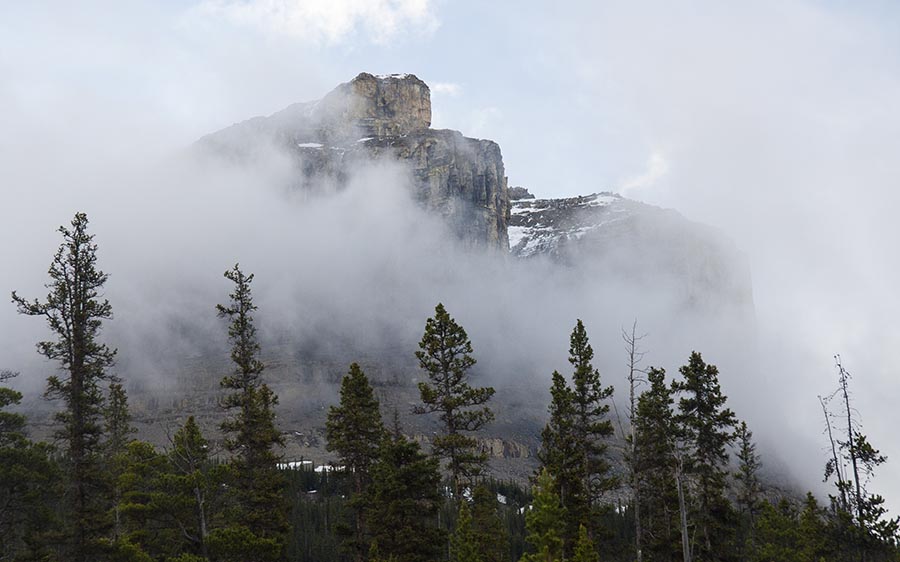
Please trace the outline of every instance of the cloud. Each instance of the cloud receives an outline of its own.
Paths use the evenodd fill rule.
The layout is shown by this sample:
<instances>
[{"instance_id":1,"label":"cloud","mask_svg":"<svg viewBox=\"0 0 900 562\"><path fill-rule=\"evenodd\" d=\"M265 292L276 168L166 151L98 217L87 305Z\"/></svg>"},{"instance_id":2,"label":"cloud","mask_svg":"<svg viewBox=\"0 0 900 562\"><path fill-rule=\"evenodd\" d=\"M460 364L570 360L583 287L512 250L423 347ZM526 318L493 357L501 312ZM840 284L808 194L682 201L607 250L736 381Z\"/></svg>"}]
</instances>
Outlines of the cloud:
<instances>
[{"instance_id":1,"label":"cloud","mask_svg":"<svg viewBox=\"0 0 900 562\"><path fill-rule=\"evenodd\" d=\"M196 15L214 18L222 18L236 25L254 28L263 33L281 35L316 44L338 44L361 34L369 41L378 44L388 43L405 33L431 33L439 26L434 3L430 0L204 0L195 10Z\"/></svg>"},{"instance_id":2,"label":"cloud","mask_svg":"<svg viewBox=\"0 0 900 562\"><path fill-rule=\"evenodd\" d=\"M659 151L653 151L648 159L646 170L638 175L629 178L623 181L618 191L625 196L640 199L642 192L656 188L658 183L669 171L669 163Z\"/></svg>"},{"instance_id":3,"label":"cloud","mask_svg":"<svg viewBox=\"0 0 900 562\"><path fill-rule=\"evenodd\" d=\"M430 85L430 89L432 93L454 97L460 95L462 92L462 88L459 84L442 82L437 82Z\"/></svg>"}]
</instances>

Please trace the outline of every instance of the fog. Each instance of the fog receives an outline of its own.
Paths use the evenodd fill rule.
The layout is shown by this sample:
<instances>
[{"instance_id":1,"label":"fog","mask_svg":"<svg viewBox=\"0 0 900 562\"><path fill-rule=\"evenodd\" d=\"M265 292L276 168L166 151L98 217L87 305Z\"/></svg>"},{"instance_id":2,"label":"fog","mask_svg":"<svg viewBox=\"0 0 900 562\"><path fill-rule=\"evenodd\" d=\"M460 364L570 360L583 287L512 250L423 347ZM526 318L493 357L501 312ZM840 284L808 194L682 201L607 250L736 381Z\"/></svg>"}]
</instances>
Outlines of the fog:
<instances>
[{"instance_id":1,"label":"fog","mask_svg":"<svg viewBox=\"0 0 900 562\"><path fill-rule=\"evenodd\" d=\"M173 360L219 342L224 332L212 309L230 289L221 273L236 262L254 274L262 334L340 347L349 340L365 351L396 339L414 345L436 302L442 301L472 336L481 374L502 386L526 377L539 386L553 369L566 369L567 338L576 317L585 320L605 375L620 391L623 355L618 331L636 318L649 334L647 363L675 370L694 348L718 366L733 407L753 428L772 464L784 463L804 487L817 486L826 454L817 394L828 394L837 382L832 356L839 352L851 374L856 407L869 439L891 459L873 486L895 506L900 493L897 417L900 301L894 295L900 281L897 142L900 135L898 56L893 8L873 2L853 8L836 3L764 2L739 7L703 1L678 9L664 2L574 4L567 10L483 7L481 24L472 28L471 6L425 4L427 14L400 10L386 27L358 23L378 13L351 10L340 17L303 20L326 45L265 27L257 17L248 31L235 18L217 19L233 3L219 2L215 9L157 10L148 3L113 10L99 2L77 9L55 6L53 19L34 6L4 8L0 57L0 235L0 295L43 296L47 267L60 238L54 230L80 209L90 216L115 315L103 334L120 349L120 369L153 380L165 377ZM665 291L645 295L609 278L598 280L540 263L521 264L455 247L440 221L423 213L409 200L407 171L386 161L354 172L346 191L311 200L285 193L295 162L274 150L248 169L190 159L187 147L204 133L317 96L362 71L411 72L444 87L433 95L435 123L499 141L512 185L525 185L542 197L613 189L718 227L746 254L752 272L758 332L751 339L733 336L730 316L686 317ZM20 384L36 394L53 368L35 355L33 343L47 335L42 321L17 316L11 303L0 315L0 367L22 371ZM421 24L427 31L409 36L398 29ZM532 39L501 29L528 30Z\"/></svg>"}]
</instances>

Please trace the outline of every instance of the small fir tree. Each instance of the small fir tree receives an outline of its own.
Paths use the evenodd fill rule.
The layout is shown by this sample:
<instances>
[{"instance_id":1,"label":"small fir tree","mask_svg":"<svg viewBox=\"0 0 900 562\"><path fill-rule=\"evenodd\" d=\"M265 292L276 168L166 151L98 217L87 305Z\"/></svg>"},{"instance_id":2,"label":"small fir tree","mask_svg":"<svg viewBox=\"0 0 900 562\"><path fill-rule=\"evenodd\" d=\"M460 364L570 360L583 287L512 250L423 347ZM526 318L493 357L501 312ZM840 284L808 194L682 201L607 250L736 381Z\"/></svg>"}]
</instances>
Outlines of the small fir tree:
<instances>
[{"instance_id":1,"label":"small fir tree","mask_svg":"<svg viewBox=\"0 0 900 562\"><path fill-rule=\"evenodd\" d=\"M558 562L563 560L563 537L565 532L566 518L565 510L560 503L559 497L556 492L557 487L550 472L545 468L541 472L533 489L534 500L530 510L526 512L526 542L535 551L522 556L522 562Z\"/></svg>"}]
</instances>

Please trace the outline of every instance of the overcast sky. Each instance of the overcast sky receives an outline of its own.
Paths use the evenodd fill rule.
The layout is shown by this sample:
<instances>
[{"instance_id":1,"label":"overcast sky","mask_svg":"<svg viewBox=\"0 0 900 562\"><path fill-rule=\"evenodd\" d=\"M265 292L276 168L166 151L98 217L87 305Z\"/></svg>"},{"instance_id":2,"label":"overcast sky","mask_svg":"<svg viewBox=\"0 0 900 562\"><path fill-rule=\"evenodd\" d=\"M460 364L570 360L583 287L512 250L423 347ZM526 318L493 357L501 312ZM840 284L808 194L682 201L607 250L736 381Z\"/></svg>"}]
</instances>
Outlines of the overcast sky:
<instances>
[{"instance_id":1,"label":"overcast sky","mask_svg":"<svg viewBox=\"0 0 900 562\"><path fill-rule=\"evenodd\" d=\"M689 218L719 227L746 253L752 269L760 331L759 349L774 398L760 398L761 406L796 411L798 429L819 437L817 393L828 393L834 383L833 354L841 353L852 374L858 409L872 441L892 458L881 484L895 505L900 495L898 421L900 346L900 250L900 6L893 2L791 1L605 2L457 2L433 0L138 0L130 2L5 2L0 9L0 217L4 224L34 223L34 234L2 228L4 268L33 247L43 252L55 245L52 226L64 223L91 192L91 173L98 165L165 153L207 133L255 115L270 114L294 102L315 99L361 72L413 72L432 86L434 125L497 141L502 148L510 185L523 185L539 196L551 197L613 190L649 203L675 208ZM64 160L85 172L78 177L52 179ZM69 186L66 190L38 191L36 184Z\"/></svg>"}]
</instances>

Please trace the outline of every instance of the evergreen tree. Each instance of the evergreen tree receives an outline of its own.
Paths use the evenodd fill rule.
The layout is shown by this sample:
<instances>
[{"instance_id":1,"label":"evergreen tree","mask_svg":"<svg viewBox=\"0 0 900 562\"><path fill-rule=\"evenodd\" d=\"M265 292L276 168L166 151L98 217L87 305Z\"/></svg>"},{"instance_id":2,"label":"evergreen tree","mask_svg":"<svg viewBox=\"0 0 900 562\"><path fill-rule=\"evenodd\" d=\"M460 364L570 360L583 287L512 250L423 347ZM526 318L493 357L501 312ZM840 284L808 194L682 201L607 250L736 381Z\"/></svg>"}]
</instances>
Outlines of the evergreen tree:
<instances>
[{"instance_id":1,"label":"evergreen tree","mask_svg":"<svg viewBox=\"0 0 900 562\"><path fill-rule=\"evenodd\" d=\"M593 542L590 538L585 525L580 525L573 558L572 559L573 562L599 562L600 558L598 553L595 548Z\"/></svg>"},{"instance_id":2,"label":"evergreen tree","mask_svg":"<svg viewBox=\"0 0 900 562\"><path fill-rule=\"evenodd\" d=\"M735 434L737 445L738 470L734 475L736 482L737 506L742 517L740 529L742 533L738 541L742 546L742 551L746 552L753 540L753 529L756 516L759 510L761 487L758 474L761 464L756 449L756 445L752 439L753 434L748 428L746 422L742 421L737 427Z\"/></svg>"},{"instance_id":3,"label":"evergreen tree","mask_svg":"<svg viewBox=\"0 0 900 562\"><path fill-rule=\"evenodd\" d=\"M652 367L647 374L649 388L638 397L634 426L634 434L641 444L633 461L636 478L640 481L642 493L640 498L644 552L648 560L676 560L682 551L682 546L679 542L680 512L675 479L676 461L674 454L675 436L672 407L674 400L665 379L665 370Z\"/></svg>"},{"instance_id":4,"label":"evergreen tree","mask_svg":"<svg viewBox=\"0 0 900 562\"><path fill-rule=\"evenodd\" d=\"M193 416L190 416L185 423L175 434L172 442L173 446L168 455L173 472L163 478L163 486L171 492L171 511L178 524L183 530L182 535L188 544L186 549L189 554L200 556L205 559L209 557L207 538L212 529L212 519L216 504L218 483L222 480L221 472L212 465L209 454L209 443L203 436Z\"/></svg>"},{"instance_id":5,"label":"evergreen tree","mask_svg":"<svg viewBox=\"0 0 900 562\"><path fill-rule=\"evenodd\" d=\"M393 436L385 441L378 459L372 470L372 482L367 510L373 548L380 560L395 560L399 562L427 562L441 559L446 537L444 531L437 526L437 515L441 504L439 467L437 459L423 454L417 443L408 440L396 430Z\"/></svg>"},{"instance_id":6,"label":"evergreen tree","mask_svg":"<svg viewBox=\"0 0 900 562\"><path fill-rule=\"evenodd\" d=\"M131 435L137 431L131 424L131 414L128 408L127 394L122 384L118 382L110 383L107 405L104 410L105 426L105 453L112 485L113 540L119 540L122 530L121 514L119 508L121 500L121 490L118 482L123 470L123 461Z\"/></svg>"},{"instance_id":7,"label":"evergreen tree","mask_svg":"<svg viewBox=\"0 0 900 562\"><path fill-rule=\"evenodd\" d=\"M887 458L871 445L861 430L861 426L851 405L849 384L851 379L850 373L844 369L839 356L834 356L839 373L837 390L826 399L820 398L826 417L826 422L833 454L825 468L825 481L837 476L836 486L840 495L832 498L832 534L843 538L842 543L847 549L846 557L860 560L885 560L897 555L898 545L900 541L900 517L888 518L883 496L869 493L867 486L877 468L886 462ZM844 439L835 439L831 429L831 414L827 408L827 403L836 396L842 401L840 414L844 427Z\"/></svg>"},{"instance_id":8,"label":"evergreen tree","mask_svg":"<svg viewBox=\"0 0 900 562\"><path fill-rule=\"evenodd\" d=\"M498 502L496 494L483 484L475 487L472 496L472 506L471 510L472 524L472 538L477 546L482 562L507 562L509 558L509 533L498 513Z\"/></svg>"},{"instance_id":9,"label":"evergreen tree","mask_svg":"<svg viewBox=\"0 0 900 562\"><path fill-rule=\"evenodd\" d=\"M575 409L573 392L562 375L554 370L550 392L549 420L542 432L542 445L538 454L542 469L546 470L552 475L561 504L567 514L565 531L562 536L566 544L573 546L578 527L585 518L588 511L588 502L581 471L582 465L575 428Z\"/></svg>"},{"instance_id":10,"label":"evergreen tree","mask_svg":"<svg viewBox=\"0 0 900 562\"><path fill-rule=\"evenodd\" d=\"M610 407L605 401L612 397L613 387L602 387L599 371L593 367L592 362L594 353L582 322L579 318L570 338L569 361L574 368L572 380L572 402L574 413L574 433L581 464L580 471L590 508L595 508L602 494L614 488L618 480L612 476L607 456L607 446L606 441L613 433L612 421L607 418Z\"/></svg>"},{"instance_id":11,"label":"evergreen tree","mask_svg":"<svg viewBox=\"0 0 900 562\"><path fill-rule=\"evenodd\" d=\"M233 455L234 491L237 507L233 520L255 537L265 542L266 548L258 552L268 551L268 542L283 543L287 528L286 517L286 506L283 496L284 481L277 469L278 456L275 451L275 446L283 446L283 441L275 426L275 406L278 398L260 379L265 366L259 358L260 350L252 313L258 308L253 304L250 285L254 276L244 274L237 265L223 275L234 283L234 290L230 295L231 302L228 306L216 305L219 317L229 320L228 336L232 344L231 357L235 367L233 374L222 378L221 386L231 391L222 402L226 408L238 410L235 416L221 423L222 430L230 436L226 441L227 448ZM217 535L218 545L235 545L250 535L236 528L226 533ZM254 550L251 544L246 549Z\"/></svg>"},{"instance_id":12,"label":"evergreen tree","mask_svg":"<svg viewBox=\"0 0 900 562\"><path fill-rule=\"evenodd\" d=\"M357 562L364 560L368 547L365 537L365 495L371 480L371 470L378 457L380 447L385 436L378 402L375 398L367 377L357 363L353 363L342 381L340 393L340 405L329 409L326 425L327 450L337 452L341 463L353 479L353 496L347 504L354 513L354 526L352 536L347 542L354 553Z\"/></svg>"},{"instance_id":13,"label":"evergreen tree","mask_svg":"<svg viewBox=\"0 0 900 562\"><path fill-rule=\"evenodd\" d=\"M47 541L44 531L51 526L50 506L58 475L55 465L49 457L49 448L44 444L34 444L27 437L25 431L26 418L22 415L4 410L21 402L22 394L5 386L0 386L0 560L23 559L30 554L37 559L41 558L41 552ZM8 371L0 371L0 385L18 374Z\"/></svg>"},{"instance_id":14,"label":"evergreen tree","mask_svg":"<svg viewBox=\"0 0 900 562\"><path fill-rule=\"evenodd\" d=\"M450 539L450 560L456 562L483 562L482 552L476 538L473 526L472 516L467 501L461 501L455 531Z\"/></svg>"},{"instance_id":15,"label":"evergreen tree","mask_svg":"<svg viewBox=\"0 0 900 562\"><path fill-rule=\"evenodd\" d=\"M55 435L63 443L68 490L65 496L68 503L64 519L69 526L65 557L74 562L94 561L102 549L102 539L110 525L107 512L110 494L106 474L103 469L102 420L104 400L101 383L115 378L107 372L114 362L115 352L98 340L103 321L112 317L111 304L99 296L108 276L97 268L97 246L87 231L88 219L84 213L77 213L71 223L71 228L59 227L64 240L54 257L49 270L51 281L46 286L49 292L45 301L29 301L12 292L12 298L21 314L45 317L55 339L37 343L38 351L48 359L59 362L63 374L49 377L46 396L64 400L65 409L55 416L62 426Z\"/></svg>"},{"instance_id":16,"label":"evergreen tree","mask_svg":"<svg viewBox=\"0 0 900 562\"><path fill-rule=\"evenodd\" d=\"M496 392L490 387L471 387L468 382L468 370L477 362L472 356L472 345L464 329L448 313L440 302L436 307L434 317L427 319L424 333L416 353L420 366L426 373L430 382L420 382L418 386L423 405L415 407L415 413L424 414L438 412L445 431L434 438L433 447L434 455L447 459L454 495L459 497L463 480L471 481L481 473L487 461L487 454L477 450L477 440L465 434L477 431L494 418L490 408L483 406Z\"/></svg>"},{"instance_id":17,"label":"evergreen tree","mask_svg":"<svg viewBox=\"0 0 900 562\"><path fill-rule=\"evenodd\" d=\"M675 420L680 435L687 447L686 468L695 485L697 507L695 517L699 537L698 560L722 559L730 541L732 508L724 496L729 456L726 448L734 442L733 429L737 421L733 412L725 406L727 399L722 393L718 380L718 368L714 365L707 365L698 352L692 352L688 363L679 369L682 380L673 382L672 389L681 395Z\"/></svg>"},{"instance_id":18,"label":"evergreen tree","mask_svg":"<svg viewBox=\"0 0 900 562\"><path fill-rule=\"evenodd\" d=\"M565 533L566 519L565 509L560 503L559 497L556 492L557 486L550 472L545 468L541 472L533 489L534 500L530 510L526 514L526 542L534 551L523 556L520 562L558 562L563 560L563 538Z\"/></svg>"},{"instance_id":19,"label":"evergreen tree","mask_svg":"<svg viewBox=\"0 0 900 562\"><path fill-rule=\"evenodd\" d=\"M607 440L613 433L612 423L607 417L610 405L604 402L612 396L613 388L602 386L599 371L592 366L593 351L582 321L578 320L570 338L569 361L574 369L571 388L558 372L553 373L551 391L550 418L542 433L542 446L539 456L542 467L549 469L557 484L560 498L567 514L566 531L564 535L567 555L573 553L579 525L585 524L591 532L596 531L599 519L594 511L600 507L601 496L615 486L618 481L612 476L607 456Z\"/></svg>"},{"instance_id":20,"label":"evergreen tree","mask_svg":"<svg viewBox=\"0 0 900 562\"><path fill-rule=\"evenodd\" d=\"M219 490L226 481L221 467L216 467L209 457L208 444L192 416L175 434L172 440L172 449L166 454L158 452L153 446L145 442L133 441L128 445L119 482L122 493L121 509L125 532L119 543L136 546L156 560L189 555L206 559L210 557L209 535L218 528L213 523L214 516L220 506Z\"/></svg>"}]
</instances>

